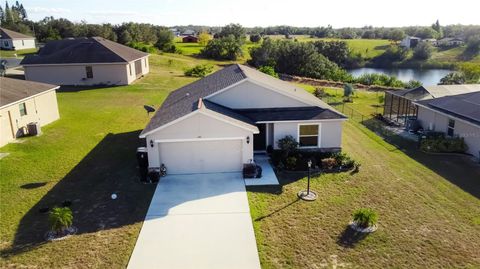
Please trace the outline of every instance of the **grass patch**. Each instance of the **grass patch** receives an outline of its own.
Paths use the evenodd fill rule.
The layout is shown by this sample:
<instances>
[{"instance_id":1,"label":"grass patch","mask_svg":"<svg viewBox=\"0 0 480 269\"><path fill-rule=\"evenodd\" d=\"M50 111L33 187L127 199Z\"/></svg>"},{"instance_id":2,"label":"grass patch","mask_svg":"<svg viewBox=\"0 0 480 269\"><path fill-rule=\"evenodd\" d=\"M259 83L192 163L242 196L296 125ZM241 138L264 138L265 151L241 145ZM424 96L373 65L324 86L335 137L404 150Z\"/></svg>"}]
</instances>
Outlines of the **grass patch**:
<instances>
[{"instance_id":1,"label":"grass patch","mask_svg":"<svg viewBox=\"0 0 480 269\"><path fill-rule=\"evenodd\" d=\"M0 50L0 57L11 58L11 57L15 57L15 55L18 57L22 58L26 56L32 54L34 54L39 50L35 48L33 49L29 49L13 51L9 50Z\"/></svg>"}]
</instances>

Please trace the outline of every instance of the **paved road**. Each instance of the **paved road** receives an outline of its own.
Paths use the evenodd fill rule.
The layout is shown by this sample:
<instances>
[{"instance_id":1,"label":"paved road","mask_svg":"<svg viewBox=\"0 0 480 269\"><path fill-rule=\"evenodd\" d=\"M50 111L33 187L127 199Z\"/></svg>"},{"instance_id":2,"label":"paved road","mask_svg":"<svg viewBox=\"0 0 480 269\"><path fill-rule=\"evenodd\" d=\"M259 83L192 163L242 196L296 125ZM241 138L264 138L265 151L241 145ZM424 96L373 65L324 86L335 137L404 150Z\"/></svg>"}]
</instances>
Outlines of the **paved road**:
<instances>
[{"instance_id":1,"label":"paved road","mask_svg":"<svg viewBox=\"0 0 480 269\"><path fill-rule=\"evenodd\" d=\"M180 268L184 269L193 268L199 269L204 268L227 268L231 269L238 268L244 269L260 267L253 227L249 211L248 201L243 180L240 173L217 173L215 174L173 175L163 178L157 187L137 242L128 266L129 269L144 268L167 268L171 269Z\"/></svg>"}]
</instances>

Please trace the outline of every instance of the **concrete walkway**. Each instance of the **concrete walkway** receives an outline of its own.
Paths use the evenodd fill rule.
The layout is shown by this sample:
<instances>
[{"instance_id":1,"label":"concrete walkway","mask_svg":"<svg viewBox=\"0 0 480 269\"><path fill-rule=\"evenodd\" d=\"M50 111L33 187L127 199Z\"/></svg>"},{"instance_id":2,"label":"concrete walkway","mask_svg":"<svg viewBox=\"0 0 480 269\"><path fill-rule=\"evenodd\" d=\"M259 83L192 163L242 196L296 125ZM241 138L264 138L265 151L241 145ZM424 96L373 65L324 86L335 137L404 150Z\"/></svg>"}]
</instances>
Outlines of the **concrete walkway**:
<instances>
[{"instance_id":1,"label":"concrete walkway","mask_svg":"<svg viewBox=\"0 0 480 269\"><path fill-rule=\"evenodd\" d=\"M247 186L252 186L275 185L279 185L279 182L273 169L270 163L269 162L269 158L267 155L263 154L255 154L254 156L254 160L256 164L262 167L262 177L260 178L246 178L244 179L246 187Z\"/></svg>"},{"instance_id":2,"label":"concrete walkway","mask_svg":"<svg viewBox=\"0 0 480 269\"><path fill-rule=\"evenodd\" d=\"M184 269L193 268L245 268L260 268L260 265L244 182L240 173L218 173L212 174L170 175L162 179L157 187L141 231L128 265L129 269L142 268L180 268Z\"/></svg>"}]
</instances>

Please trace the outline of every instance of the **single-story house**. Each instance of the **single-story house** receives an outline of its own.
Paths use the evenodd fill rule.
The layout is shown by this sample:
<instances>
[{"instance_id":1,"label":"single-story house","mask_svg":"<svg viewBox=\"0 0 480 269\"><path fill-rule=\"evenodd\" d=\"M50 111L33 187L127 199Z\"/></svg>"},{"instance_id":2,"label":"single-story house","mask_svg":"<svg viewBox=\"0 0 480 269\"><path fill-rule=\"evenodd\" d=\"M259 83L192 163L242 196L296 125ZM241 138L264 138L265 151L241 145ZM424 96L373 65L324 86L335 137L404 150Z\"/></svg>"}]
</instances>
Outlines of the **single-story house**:
<instances>
[{"instance_id":1,"label":"single-story house","mask_svg":"<svg viewBox=\"0 0 480 269\"><path fill-rule=\"evenodd\" d=\"M437 43L438 46L447 46L445 47L458 46L462 45L465 43L462 39L458 38L444 38L437 41Z\"/></svg>"},{"instance_id":2,"label":"single-story house","mask_svg":"<svg viewBox=\"0 0 480 269\"><path fill-rule=\"evenodd\" d=\"M185 43L197 43L198 41L198 37L194 36L185 36L182 38L182 42Z\"/></svg>"},{"instance_id":3,"label":"single-story house","mask_svg":"<svg viewBox=\"0 0 480 269\"><path fill-rule=\"evenodd\" d=\"M429 130L443 132L450 136L454 136L463 137L468 147L468 153L480 158L480 91L475 92L448 96L427 100L417 101L415 103L418 107L418 115L417 119L425 130Z\"/></svg>"},{"instance_id":4,"label":"single-story house","mask_svg":"<svg viewBox=\"0 0 480 269\"><path fill-rule=\"evenodd\" d=\"M174 36L179 36L180 35L180 31L176 28L170 28L169 31L171 31Z\"/></svg>"},{"instance_id":5,"label":"single-story house","mask_svg":"<svg viewBox=\"0 0 480 269\"><path fill-rule=\"evenodd\" d=\"M437 39L432 38L428 38L426 39L422 39L421 42L429 43L430 44L434 46L437 46Z\"/></svg>"},{"instance_id":6,"label":"single-story house","mask_svg":"<svg viewBox=\"0 0 480 269\"><path fill-rule=\"evenodd\" d=\"M13 31L3 28L0 27L0 49L7 50L16 50L31 49L36 48L35 37L26 35L24 34Z\"/></svg>"},{"instance_id":7,"label":"single-story house","mask_svg":"<svg viewBox=\"0 0 480 269\"><path fill-rule=\"evenodd\" d=\"M126 85L145 75L149 72L148 53L143 52L120 44L101 37L92 37L90 38L71 38L49 42L41 49L37 55L30 55L25 57L21 63L25 71L25 79L28 80L61 85Z\"/></svg>"},{"instance_id":8,"label":"single-story house","mask_svg":"<svg viewBox=\"0 0 480 269\"><path fill-rule=\"evenodd\" d=\"M195 36L196 34L196 32L195 31L190 29L187 29L180 34L182 36Z\"/></svg>"},{"instance_id":9,"label":"single-story house","mask_svg":"<svg viewBox=\"0 0 480 269\"><path fill-rule=\"evenodd\" d=\"M10 78L0 77L0 83L1 87L0 96L0 147L15 139L28 133L26 126L30 123L37 122L40 126L44 126L58 119L59 114L55 90L59 88L59 86Z\"/></svg>"},{"instance_id":10,"label":"single-story house","mask_svg":"<svg viewBox=\"0 0 480 269\"><path fill-rule=\"evenodd\" d=\"M407 36L400 42L400 46L407 48L414 48L418 45L421 40L421 38L412 36Z\"/></svg>"},{"instance_id":11,"label":"single-story house","mask_svg":"<svg viewBox=\"0 0 480 269\"><path fill-rule=\"evenodd\" d=\"M252 162L254 152L264 152L269 148L278 149L278 140L290 135L299 142L299 148L303 150L336 151L341 148L342 124L347 118L325 103L301 88L243 65L234 64L174 91L170 94L142 132L139 137L146 140L149 165L150 168L157 168L164 164L170 174L242 171L243 164Z\"/></svg>"},{"instance_id":12,"label":"single-story house","mask_svg":"<svg viewBox=\"0 0 480 269\"><path fill-rule=\"evenodd\" d=\"M383 117L393 122L403 125L407 123L408 119L416 119L417 115L417 106L412 102L417 101L438 98L445 96L455 95L480 91L480 85L476 84L465 84L463 85L445 85L423 86L417 88L404 90L386 91L385 93Z\"/></svg>"}]
</instances>

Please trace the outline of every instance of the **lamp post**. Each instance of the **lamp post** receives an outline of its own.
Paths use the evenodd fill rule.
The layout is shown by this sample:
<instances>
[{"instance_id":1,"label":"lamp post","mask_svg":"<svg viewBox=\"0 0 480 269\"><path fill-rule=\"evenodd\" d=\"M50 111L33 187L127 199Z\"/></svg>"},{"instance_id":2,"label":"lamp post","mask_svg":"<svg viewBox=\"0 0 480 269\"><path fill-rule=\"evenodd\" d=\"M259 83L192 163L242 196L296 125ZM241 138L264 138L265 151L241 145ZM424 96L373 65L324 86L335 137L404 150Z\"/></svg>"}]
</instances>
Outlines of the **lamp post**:
<instances>
[{"instance_id":1,"label":"lamp post","mask_svg":"<svg viewBox=\"0 0 480 269\"><path fill-rule=\"evenodd\" d=\"M306 192L305 190L298 192L297 196L301 199L307 201L313 201L317 199L317 194L313 191L310 190L310 186L311 170L312 161L310 160L309 159L307 163L308 169L308 173L307 188Z\"/></svg>"}]
</instances>

